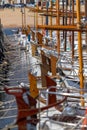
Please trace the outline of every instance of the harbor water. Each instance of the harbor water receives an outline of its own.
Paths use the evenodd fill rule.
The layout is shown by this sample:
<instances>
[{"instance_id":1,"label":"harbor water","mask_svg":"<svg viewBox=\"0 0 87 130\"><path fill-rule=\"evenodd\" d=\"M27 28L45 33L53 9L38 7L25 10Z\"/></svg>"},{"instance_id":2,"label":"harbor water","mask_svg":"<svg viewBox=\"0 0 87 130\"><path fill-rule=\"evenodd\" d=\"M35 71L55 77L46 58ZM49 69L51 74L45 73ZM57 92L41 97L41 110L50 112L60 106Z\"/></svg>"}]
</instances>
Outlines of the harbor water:
<instances>
[{"instance_id":1,"label":"harbor water","mask_svg":"<svg viewBox=\"0 0 87 130\"><path fill-rule=\"evenodd\" d=\"M8 128L9 124L13 124L13 128L10 129L15 130L19 129L16 127L15 129L15 123L17 119L17 106L15 98L13 95L9 95L4 92L6 91L2 91L4 87L20 87L20 84L29 86L29 81L28 77L29 67L30 62L32 62L29 50L20 50L19 44L16 38L15 37L15 33L17 29L14 29L10 28L12 29L7 29L3 30L5 35L5 43L8 44L8 45L10 49L6 52L8 56L9 66L6 68L5 66L0 72L0 80L1 78L0 85L0 129L3 130L8 130ZM26 126L29 128L26 128L30 130L34 130L36 129L35 126L31 125Z\"/></svg>"}]
</instances>

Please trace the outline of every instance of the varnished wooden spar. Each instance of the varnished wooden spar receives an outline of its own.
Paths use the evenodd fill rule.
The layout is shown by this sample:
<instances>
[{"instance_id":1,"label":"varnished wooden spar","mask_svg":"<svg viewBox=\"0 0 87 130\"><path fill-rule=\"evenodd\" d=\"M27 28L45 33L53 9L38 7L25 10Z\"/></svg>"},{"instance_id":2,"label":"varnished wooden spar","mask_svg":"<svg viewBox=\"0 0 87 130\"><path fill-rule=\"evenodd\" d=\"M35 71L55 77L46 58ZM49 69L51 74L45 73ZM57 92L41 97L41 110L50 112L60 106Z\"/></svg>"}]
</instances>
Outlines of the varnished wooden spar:
<instances>
[{"instance_id":1,"label":"varnished wooden spar","mask_svg":"<svg viewBox=\"0 0 87 130\"><path fill-rule=\"evenodd\" d=\"M38 92L42 90L44 94L48 93L48 95L52 95L50 94L57 96L55 95L70 97L70 98L74 98L78 99L82 97L82 98L86 98L87 96L87 95L81 95L78 93L82 91L85 92L83 91L87 92L87 89L84 89L80 90L82 89L78 89L76 90L75 88L76 94L75 93L63 92L58 92L58 89L56 87L56 83L50 76L46 76L45 74L44 78L46 78L46 83L47 81L45 88L46 89L42 89L38 88L37 83L37 77L36 77L32 74L29 73L29 77L31 77L29 79L31 80L30 83L32 82L31 86L30 87L30 95L34 97L32 98L36 98L39 99L39 94ZM52 89L53 91L52 92L50 88L50 91L47 91L47 89L48 89L52 86L53 87ZM81 109L85 109L85 107L81 107ZM44 98L42 101L44 103L45 103ZM73 102L73 99L70 99L72 100L68 100L71 101ZM73 87L72 90L74 90ZM53 90L55 90L56 88L56 91ZM50 99L51 101L51 96ZM53 98L52 100L54 100ZM42 100L40 100L38 100L40 101ZM41 99L43 98L40 98Z\"/></svg>"},{"instance_id":2,"label":"varnished wooden spar","mask_svg":"<svg viewBox=\"0 0 87 130\"><path fill-rule=\"evenodd\" d=\"M35 41L35 32L32 30L31 29L32 40Z\"/></svg>"},{"instance_id":3,"label":"varnished wooden spar","mask_svg":"<svg viewBox=\"0 0 87 130\"><path fill-rule=\"evenodd\" d=\"M33 98L37 99L41 102L45 104L46 104L46 102L40 95L39 97L39 92L40 88L38 88L37 81L38 83L37 79L38 78L29 72L28 76L30 83L30 94ZM46 89L46 86L43 88ZM41 86L41 88L42 88L42 87Z\"/></svg>"},{"instance_id":4,"label":"varnished wooden spar","mask_svg":"<svg viewBox=\"0 0 87 130\"><path fill-rule=\"evenodd\" d=\"M42 40L43 38L43 34L38 31L34 32L36 31L30 30L31 31L32 39L34 42L35 40L35 35L37 37L38 45L36 46L41 45L43 44Z\"/></svg>"},{"instance_id":5,"label":"varnished wooden spar","mask_svg":"<svg viewBox=\"0 0 87 130\"><path fill-rule=\"evenodd\" d=\"M37 49L37 45L36 44L32 44L31 46L32 52L32 56L35 56L36 54Z\"/></svg>"},{"instance_id":6,"label":"varnished wooden spar","mask_svg":"<svg viewBox=\"0 0 87 130\"><path fill-rule=\"evenodd\" d=\"M37 88L37 80L35 76L33 74L29 73L28 76L30 84L30 93L31 97L35 98L38 97L39 93L39 90Z\"/></svg>"},{"instance_id":7,"label":"varnished wooden spar","mask_svg":"<svg viewBox=\"0 0 87 130\"><path fill-rule=\"evenodd\" d=\"M41 50L41 58L42 64L40 65L41 69L41 73L42 87L43 87L47 86L46 81L45 75L47 75L48 71L51 71L51 66L50 68L51 63L50 62L50 58L46 57L44 51Z\"/></svg>"},{"instance_id":8,"label":"varnished wooden spar","mask_svg":"<svg viewBox=\"0 0 87 130\"><path fill-rule=\"evenodd\" d=\"M47 12L47 10L46 9L42 9L38 8L37 10L37 8L29 7L29 10L35 12L42 13L46 14ZM57 16L56 12L57 14L57 10L53 8L54 9L48 8L48 14L51 14L52 11L53 15L50 16ZM67 10L67 15L68 17L72 17L72 14L74 14L75 19L77 15L76 16L76 11L72 12L72 11ZM66 10L64 8L64 11L60 10L59 11L59 15L61 16L65 16L66 14ZM83 16L86 14L83 12L81 12L80 15Z\"/></svg>"},{"instance_id":9,"label":"varnished wooden spar","mask_svg":"<svg viewBox=\"0 0 87 130\"><path fill-rule=\"evenodd\" d=\"M83 56L82 51L82 37L81 32L78 32L78 46L79 60L79 72L80 84L80 88L83 89L84 87L84 83L83 70L83 58L82 54ZM80 24L81 17L80 19L81 16L80 15L80 1L76 0L77 16L77 23ZM81 98L81 105L84 106L84 98ZM81 92L82 95L85 93ZM80 29L80 26L79 27Z\"/></svg>"},{"instance_id":10,"label":"varnished wooden spar","mask_svg":"<svg viewBox=\"0 0 87 130\"><path fill-rule=\"evenodd\" d=\"M51 68L52 76L56 76L56 72L57 74L56 69L56 65L58 58L52 55L51 54L51 59L50 57L51 63Z\"/></svg>"},{"instance_id":11,"label":"varnished wooden spar","mask_svg":"<svg viewBox=\"0 0 87 130\"><path fill-rule=\"evenodd\" d=\"M52 72L51 71L51 63L50 58L45 55L44 51L41 50L41 56L42 64L47 70L48 71Z\"/></svg>"},{"instance_id":12,"label":"varnished wooden spar","mask_svg":"<svg viewBox=\"0 0 87 130\"><path fill-rule=\"evenodd\" d=\"M26 93L27 91L27 89L25 88L5 88L4 90L9 94L13 95L15 96L18 108L18 111L17 120L15 124L19 125L18 126L18 130L27 130L27 123L30 123L36 125L39 120L35 117L33 116L37 114L38 114L38 113L48 109L56 106L64 102L67 98L65 97L63 98L59 101L56 100L56 95L49 94L48 98L48 102L47 106L46 106L39 108L35 108L36 104L36 95L34 96L35 92L38 93L34 90L36 90L36 88L29 88L33 91L30 91L30 93L32 96L31 96ZM52 87L51 86L51 85L54 86L56 85L56 82L48 77L46 79L48 88ZM29 102L29 104L25 102L24 98L23 100L23 95L25 92ZM56 88L52 88L48 91L53 92L57 91L56 90ZM30 79L31 81L33 77L32 76L32 75L30 75L31 79ZM31 119L27 119L27 117L29 117L30 115ZM35 97L33 99L32 95L33 96ZM34 87L37 85L32 86ZM36 82L35 80L34 84Z\"/></svg>"},{"instance_id":13,"label":"varnished wooden spar","mask_svg":"<svg viewBox=\"0 0 87 130\"><path fill-rule=\"evenodd\" d=\"M47 86L46 81L45 75L47 75L48 69L47 67L41 64L40 66L41 68L41 78L42 88L46 87Z\"/></svg>"},{"instance_id":14,"label":"varnished wooden spar","mask_svg":"<svg viewBox=\"0 0 87 130\"><path fill-rule=\"evenodd\" d=\"M40 45L44 44L42 43L43 35L39 32L38 31L36 35L37 35L38 44Z\"/></svg>"},{"instance_id":15,"label":"varnished wooden spar","mask_svg":"<svg viewBox=\"0 0 87 130\"><path fill-rule=\"evenodd\" d=\"M38 25L38 29L42 29L55 30L59 30L72 31L76 31L83 32L87 32L87 25L86 27L82 26L81 25L79 29L78 26L74 25L52 25L54 26L46 25Z\"/></svg>"}]
</instances>

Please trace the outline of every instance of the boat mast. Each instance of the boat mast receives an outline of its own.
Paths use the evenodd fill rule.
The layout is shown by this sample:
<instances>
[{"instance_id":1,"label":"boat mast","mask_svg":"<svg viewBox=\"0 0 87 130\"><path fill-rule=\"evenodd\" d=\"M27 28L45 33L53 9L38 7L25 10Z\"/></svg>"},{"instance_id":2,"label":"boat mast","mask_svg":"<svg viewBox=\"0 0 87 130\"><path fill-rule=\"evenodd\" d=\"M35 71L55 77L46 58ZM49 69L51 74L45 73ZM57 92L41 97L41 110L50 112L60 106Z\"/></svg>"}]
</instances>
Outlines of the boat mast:
<instances>
[{"instance_id":1,"label":"boat mast","mask_svg":"<svg viewBox=\"0 0 87 130\"><path fill-rule=\"evenodd\" d=\"M22 34L24 30L24 15L23 8L21 8L22 20Z\"/></svg>"},{"instance_id":2,"label":"boat mast","mask_svg":"<svg viewBox=\"0 0 87 130\"><path fill-rule=\"evenodd\" d=\"M25 6L23 7L21 7L22 19L22 33L25 33L26 27L26 15ZM23 4L24 2L24 0L23 0Z\"/></svg>"},{"instance_id":3,"label":"boat mast","mask_svg":"<svg viewBox=\"0 0 87 130\"><path fill-rule=\"evenodd\" d=\"M37 28L38 22L38 11L36 11L35 14L35 21L36 19L35 24L36 24L35 27L36 25L35 30L35 41L37 41L37 36L38 26ZM36 9L38 10L39 8L38 3L37 1Z\"/></svg>"},{"instance_id":4,"label":"boat mast","mask_svg":"<svg viewBox=\"0 0 87 130\"><path fill-rule=\"evenodd\" d=\"M72 61L74 58L74 31L72 31ZM70 0L70 5L72 2L72 25L74 25L74 0L72 0L71 2Z\"/></svg>"},{"instance_id":5,"label":"boat mast","mask_svg":"<svg viewBox=\"0 0 87 130\"><path fill-rule=\"evenodd\" d=\"M50 2L51 14L52 15L52 13L53 5L52 0ZM52 17L51 15L50 20L50 24L52 27ZM50 35L52 38L52 30L50 30Z\"/></svg>"},{"instance_id":6,"label":"boat mast","mask_svg":"<svg viewBox=\"0 0 87 130\"><path fill-rule=\"evenodd\" d=\"M80 88L83 89L84 87L84 83L83 70L83 63L82 50L82 40L81 31L78 31L78 47L79 61L79 72L80 84ZM77 28L80 29L81 28L80 19L80 0L76 0L76 4L77 16ZM81 98L81 105L84 106L84 100L85 99ZM81 90L81 95L83 95L84 94Z\"/></svg>"},{"instance_id":7,"label":"boat mast","mask_svg":"<svg viewBox=\"0 0 87 130\"><path fill-rule=\"evenodd\" d=\"M48 17L48 13L49 1L47 0L46 3L47 16L46 17L46 24L47 26L49 22ZM48 36L48 30L46 30L46 36Z\"/></svg>"},{"instance_id":8,"label":"boat mast","mask_svg":"<svg viewBox=\"0 0 87 130\"><path fill-rule=\"evenodd\" d=\"M59 10L59 0L56 0L56 8L57 14L56 21L56 25L60 25L60 21ZM57 31L57 50L59 54L60 52L60 31Z\"/></svg>"}]
</instances>

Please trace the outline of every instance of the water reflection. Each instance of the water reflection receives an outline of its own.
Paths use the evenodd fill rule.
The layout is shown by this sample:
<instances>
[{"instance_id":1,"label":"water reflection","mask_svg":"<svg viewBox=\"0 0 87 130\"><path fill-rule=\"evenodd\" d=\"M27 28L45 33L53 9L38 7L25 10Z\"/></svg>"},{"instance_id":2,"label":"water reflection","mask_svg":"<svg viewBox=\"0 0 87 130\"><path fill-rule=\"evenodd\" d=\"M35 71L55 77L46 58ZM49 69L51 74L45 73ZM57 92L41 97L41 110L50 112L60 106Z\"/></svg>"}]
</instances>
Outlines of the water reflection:
<instances>
[{"instance_id":1,"label":"water reflection","mask_svg":"<svg viewBox=\"0 0 87 130\"><path fill-rule=\"evenodd\" d=\"M28 51L27 53L24 51L19 51L19 56L15 57L13 61L13 59L10 59L10 65L8 71L6 69L6 74L4 69L4 72L3 70L2 76L4 80L2 81L1 86L1 87L5 87L3 86L5 85L9 86L7 87L18 86L18 83L24 82L22 83L28 84L29 82L28 78L29 62L29 55ZM16 104L15 97L11 95L9 95L3 92L3 93L0 94L1 98L0 97L0 101L4 102L4 103L1 108L0 110L3 110L0 113L0 127L2 128L9 124L14 122L14 120L16 120L17 111L16 106ZM35 129L34 125L33 127L33 130ZM29 125L26 127L30 127ZM17 130L17 128L14 129Z\"/></svg>"},{"instance_id":2,"label":"water reflection","mask_svg":"<svg viewBox=\"0 0 87 130\"><path fill-rule=\"evenodd\" d=\"M28 75L30 59L31 55L30 57L30 52L25 50L20 50L19 46L16 46L15 49L11 49L8 56L9 61L9 65L3 66L0 72L0 130L1 129L5 127L7 125L14 122L16 120L17 112L17 108L15 98L14 96L6 94L5 92L1 90L3 88L6 86L9 87L18 86L19 84L17 83L23 83L28 85L29 84ZM35 129L34 125L33 128L27 128L30 129L34 130ZM16 130L19 128L14 128L14 130ZM26 126L29 127L29 126L30 125Z\"/></svg>"}]
</instances>

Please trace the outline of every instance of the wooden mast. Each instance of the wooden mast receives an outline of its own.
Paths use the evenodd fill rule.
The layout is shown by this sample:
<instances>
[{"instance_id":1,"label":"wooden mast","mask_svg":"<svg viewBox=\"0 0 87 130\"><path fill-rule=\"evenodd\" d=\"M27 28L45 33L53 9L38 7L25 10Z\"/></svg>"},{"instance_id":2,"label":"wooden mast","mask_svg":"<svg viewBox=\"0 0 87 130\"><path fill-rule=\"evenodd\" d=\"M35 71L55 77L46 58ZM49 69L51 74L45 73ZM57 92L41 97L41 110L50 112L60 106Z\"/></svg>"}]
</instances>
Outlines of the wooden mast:
<instances>
[{"instance_id":1,"label":"wooden mast","mask_svg":"<svg viewBox=\"0 0 87 130\"><path fill-rule=\"evenodd\" d=\"M57 30L58 34L57 36L58 36L57 50L59 54L60 52L60 34L59 32L60 30L65 31L72 31L73 33L73 48L74 46L74 31L78 31L78 45L79 61L79 72L80 84L80 88L82 89L84 88L84 84L83 69L83 64L82 49L82 39L81 32L83 31L87 32L87 25L85 28L81 28L80 20L80 16L84 15L83 14L82 12L80 15L80 0L76 0L76 8L77 12L74 12L74 0L72 2L72 10L71 15L69 11L68 13L67 4L66 7L66 13L63 9L62 11L63 12L59 11L59 4L60 0L56 0L56 10L55 12L57 17L56 20L56 25L37 25L37 28L49 30ZM71 25L67 25L67 17L66 19L66 23L62 23L62 25L60 25L60 18L62 15L62 18L66 16L68 17L72 17L72 25L70 24ZM47 16L49 16L49 12L53 10L49 10L48 7L48 5L46 5L46 10L38 10L38 7L36 11L39 12L37 11L41 11L47 13ZM83 107L84 103L84 99L81 99L81 104ZM77 18L77 26L74 22L74 19ZM72 52L72 57L74 57L74 48ZM64 6L64 1L62 0L63 4ZM82 91L81 94L84 94ZM63 19L62 22L64 22ZM52 13L54 13L53 11ZM44 15L46 15L45 13Z\"/></svg>"},{"instance_id":2,"label":"wooden mast","mask_svg":"<svg viewBox=\"0 0 87 130\"><path fill-rule=\"evenodd\" d=\"M80 84L80 88L83 89L84 87L84 83L83 70L83 63L82 50L82 39L81 32L78 32L78 46L79 60L79 72ZM77 24L78 28L81 28L80 21L80 0L76 0L76 4L77 14ZM81 98L81 105L84 106L84 100L85 99ZM81 94L83 95L84 94L81 90Z\"/></svg>"},{"instance_id":3,"label":"wooden mast","mask_svg":"<svg viewBox=\"0 0 87 130\"><path fill-rule=\"evenodd\" d=\"M72 61L74 58L74 32L72 30ZM74 25L74 0L72 0L72 25Z\"/></svg>"},{"instance_id":4,"label":"wooden mast","mask_svg":"<svg viewBox=\"0 0 87 130\"><path fill-rule=\"evenodd\" d=\"M64 4L65 16L64 19L64 25L68 26L67 25L67 13L68 5L68 1L66 0L66 4ZM68 50L67 49L66 46L67 48L67 31L64 31L64 41L65 39L64 46L64 51ZM62 2L64 3L64 1Z\"/></svg>"},{"instance_id":5,"label":"wooden mast","mask_svg":"<svg viewBox=\"0 0 87 130\"><path fill-rule=\"evenodd\" d=\"M26 14L25 7L21 7L22 19L22 33L25 33L26 27ZM24 2L24 0L23 0L23 4Z\"/></svg>"},{"instance_id":6,"label":"wooden mast","mask_svg":"<svg viewBox=\"0 0 87 130\"><path fill-rule=\"evenodd\" d=\"M21 7L22 19L22 33L24 29L24 24L23 15L23 11Z\"/></svg>"},{"instance_id":7,"label":"wooden mast","mask_svg":"<svg viewBox=\"0 0 87 130\"><path fill-rule=\"evenodd\" d=\"M60 25L60 21L59 10L59 0L56 0L56 7L57 13L56 24L59 25ZM61 32L57 31L57 50L59 54L60 52L60 33Z\"/></svg>"},{"instance_id":8,"label":"wooden mast","mask_svg":"<svg viewBox=\"0 0 87 130\"><path fill-rule=\"evenodd\" d=\"M51 9L52 11L53 5L52 0L50 1ZM52 17L50 17L50 25L52 25ZM52 29L50 32L51 38L52 36ZM51 14L52 16L52 12L51 10Z\"/></svg>"}]
</instances>

